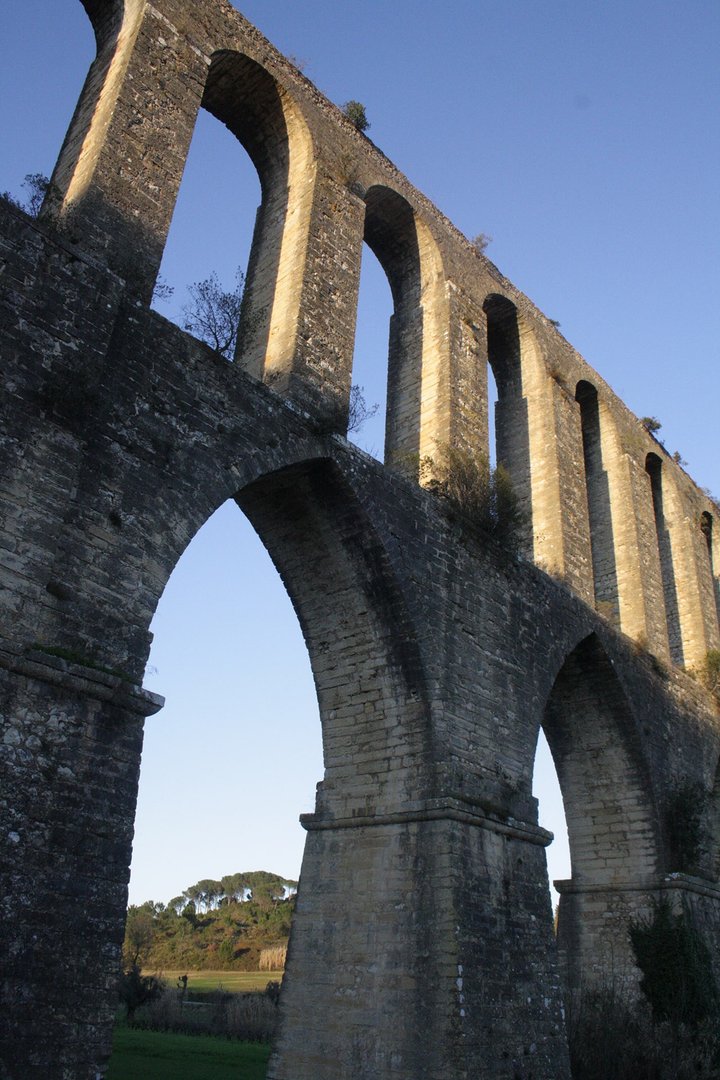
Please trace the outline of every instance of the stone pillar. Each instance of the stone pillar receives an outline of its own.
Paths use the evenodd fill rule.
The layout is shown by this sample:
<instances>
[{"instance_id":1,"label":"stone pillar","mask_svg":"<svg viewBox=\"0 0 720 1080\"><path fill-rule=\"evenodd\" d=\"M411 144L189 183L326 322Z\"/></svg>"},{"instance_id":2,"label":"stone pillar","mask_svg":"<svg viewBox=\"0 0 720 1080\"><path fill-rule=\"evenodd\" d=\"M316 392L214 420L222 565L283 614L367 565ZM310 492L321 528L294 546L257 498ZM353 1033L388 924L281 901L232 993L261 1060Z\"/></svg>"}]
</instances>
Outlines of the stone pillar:
<instances>
[{"instance_id":1,"label":"stone pillar","mask_svg":"<svg viewBox=\"0 0 720 1080\"><path fill-rule=\"evenodd\" d=\"M489 404L486 318L481 308L477 305L452 282L448 282L450 361L450 385L452 406L450 411L448 440L468 453L478 455L488 460L495 455L495 446L491 449L489 443Z\"/></svg>"},{"instance_id":2,"label":"stone pillar","mask_svg":"<svg viewBox=\"0 0 720 1080\"><path fill-rule=\"evenodd\" d=\"M482 1074L501 1080L532 1074L537 1080L560 1080L569 1076L559 980L554 964L550 908L543 846L550 837L540 829L515 823L510 829L461 801L438 799L410 805L382 817L335 820L313 815L303 819L309 832L281 1002L281 1029L269 1067L268 1080L295 1080L300 1076L331 1080L343 1075L358 1080L389 1076L400 1080L457 1080Z\"/></svg>"},{"instance_id":3,"label":"stone pillar","mask_svg":"<svg viewBox=\"0 0 720 1080\"><path fill-rule=\"evenodd\" d=\"M568 583L588 604L595 607L595 590L593 572L593 552L591 548L588 481L585 464L580 409L571 390L552 374L554 369L551 361L551 369L547 375L547 388L551 413L554 417L554 438L557 448L553 463L559 474L560 501L559 508L562 532L563 572Z\"/></svg>"},{"instance_id":4,"label":"stone pillar","mask_svg":"<svg viewBox=\"0 0 720 1080\"><path fill-rule=\"evenodd\" d=\"M718 639L716 626L717 616L708 602L707 588L703 588L703 573L707 577L707 552L702 552L700 523L689 509L672 476L672 468L668 465L664 470L663 483L665 514L670 540L673 576L676 593L683 665L701 671L708 650L716 645Z\"/></svg>"},{"instance_id":5,"label":"stone pillar","mask_svg":"<svg viewBox=\"0 0 720 1080\"><path fill-rule=\"evenodd\" d=\"M605 402L601 398L600 409L603 457L606 462L608 481L617 585L619 628L638 642L646 639L648 628L645 591L643 583L644 562L640 534L644 524L642 517L636 514L633 496L632 467L630 458L623 450L611 413Z\"/></svg>"},{"instance_id":6,"label":"stone pillar","mask_svg":"<svg viewBox=\"0 0 720 1080\"><path fill-rule=\"evenodd\" d=\"M156 712L163 700L119 678L40 651L23 655L6 648L0 654L3 777L2 798L3 897L12 899L2 936L0 1030L6 1076L26 1080L98 1080L109 1058L112 1027L117 1009L117 981L123 935L144 716Z\"/></svg>"},{"instance_id":7,"label":"stone pillar","mask_svg":"<svg viewBox=\"0 0 720 1080\"><path fill-rule=\"evenodd\" d=\"M563 979L571 995L594 990L607 990L632 997L640 996L640 976L628 933L628 925L632 920L645 919L652 915L653 907L661 898L667 898L675 912L685 912L708 947L717 980L720 976L717 949L712 947L720 929L720 889L716 883L679 873L675 873L644 883L637 882L611 886L582 885L572 880L553 882L561 895L558 928L558 943Z\"/></svg>"},{"instance_id":8,"label":"stone pillar","mask_svg":"<svg viewBox=\"0 0 720 1080\"><path fill-rule=\"evenodd\" d=\"M307 237L292 346L279 353L270 348L264 376L271 386L290 397L315 418L321 429L344 434L347 426L363 238L364 203L341 178L336 178L319 169L306 226ZM290 221L285 229L288 235L296 226Z\"/></svg>"},{"instance_id":9,"label":"stone pillar","mask_svg":"<svg viewBox=\"0 0 720 1080\"><path fill-rule=\"evenodd\" d=\"M84 252L93 256L125 280L143 299L150 300L205 83L206 61L188 36L181 35L144 0L126 0L121 24L99 37L100 47L74 115L51 180L56 193L49 201L47 211L58 217L73 241L80 236Z\"/></svg>"},{"instance_id":10,"label":"stone pillar","mask_svg":"<svg viewBox=\"0 0 720 1080\"><path fill-rule=\"evenodd\" d=\"M643 633L641 626L638 636L641 644L645 644L650 651L662 659L669 660L670 656L667 621L655 519L650 479L644 467L633 458L627 457L627 465L632 496L632 509L636 523L637 533L638 573L641 581L645 616L645 641L641 640Z\"/></svg>"}]
</instances>

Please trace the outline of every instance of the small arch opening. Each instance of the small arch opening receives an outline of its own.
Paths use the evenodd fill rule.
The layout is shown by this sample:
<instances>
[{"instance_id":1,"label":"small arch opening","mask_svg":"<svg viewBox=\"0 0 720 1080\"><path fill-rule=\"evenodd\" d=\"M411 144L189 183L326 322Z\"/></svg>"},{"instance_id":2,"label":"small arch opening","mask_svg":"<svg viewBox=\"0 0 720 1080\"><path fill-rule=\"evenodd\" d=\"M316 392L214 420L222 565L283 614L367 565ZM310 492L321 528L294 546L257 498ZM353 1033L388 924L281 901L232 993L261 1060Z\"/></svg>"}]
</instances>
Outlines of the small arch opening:
<instances>
[{"instance_id":1,"label":"small arch opening","mask_svg":"<svg viewBox=\"0 0 720 1080\"><path fill-rule=\"evenodd\" d=\"M488 363L487 368L488 434L488 454L491 467L496 468L499 460L497 440L497 429L496 416L499 398L497 383L492 365Z\"/></svg>"},{"instance_id":2,"label":"small arch opening","mask_svg":"<svg viewBox=\"0 0 720 1080\"><path fill-rule=\"evenodd\" d=\"M487 338L488 362L492 378L488 380L489 388L494 385L497 396L493 411L494 419L494 438L490 437L490 446L494 442L496 464L504 467L507 471L518 499L519 507L526 520L526 543L531 550L532 542L532 496L528 409L528 403L523 394L521 335L517 309L511 301L499 294L486 297L483 307L487 321Z\"/></svg>"},{"instance_id":3,"label":"small arch opening","mask_svg":"<svg viewBox=\"0 0 720 1080\"><path fill-rule=\"evenodd\" d=\"M393 307L389 325L388 365L385 434L385 462L405 466L420 454L420 424L423 334L423 315L421 303L421 275L420 252L414 212L405 199L389 188L374 186L366 192L365 240L384 271L391 291Z\"/></svg>"},{"instance_id":4,"label":"small arch opening","mask_svg":"<svg viewBox=\"0 0 720 1080\"><path fill-rule=\"evenodd\" d=\"M237 341L224 352L228 359L236 358L251 375L271 381L286 378L293 353L307 239L306 230L313 193L307 177L312 174L312 144L307 128L293 101L265 68L241 53L225 50L213 54L201 103L203 109L236 138L227 142L228 152L234 155L231 174L242 175L245 191L254 190L249 200L257 202L257 182L262 194L252 227L248 215L238 235L237 222L242 213L238 208L238 190L231 185L225 185L234 196L225 206L213 208L221 230L232 238L223 237L223 247L232 251L225 265L241 266L250 228L252 236L241 298L236 292L231 305L237 330ZM210 203L207 176L219 170L216 162L207 162L195 149L205 181L200 213L207 214ZM257 174L253 183L246 167L238 166L237 148L243 147Z\"/></svg>"},{"instance_id":5,"label":"small arch opening","mask_svg":"<svg viewBox=\"0 0 720 1080\"><path fill-rule=\"evenodd\" d=\"M254 219L261 201L261 189L256 169L240 142L230 136L225 126L203 107L199 113L183 174L151 304L158 312L218 350L229 360L235 357L242 295L252 243ZM208 173L212 175L212 199L208 198Z\"/></svg>"},{"instance_id":6,"label":"small arch opening","mask_svg":"<svg viewBox=\"0 0 720 1080\"><path fill-rule=\"evenodd\" d=\"M666 520L664 500L662 462L655 453L647 453L645 467L650 483L661 577L671 659L677 664L682 665L684 660L681 632L679 607L670 535Z\"/></svg>"},{"instance_id":7,"label":"small arch opening","mask_svg":"<svg viewBox=\"0 0 720 1080\"><path fill-rule=\"evenodd\" d=\"M591 383L582 380L577 384L575 398L580 410L585 486L589 519L595 601L597 610L612 622L614 626L619 626L618 582L608 474L604 466L602 442L601 420L597 390Z\"/></svg>"},{"instance_id":8,"label":"small arch opening","mask_svg":"<svg viewBox=\"0 0 720 1080\"><path fill-rule=\"evenodd\" d=\"M361 419L356 406L354 413L352 400L348 439L380 461L384 461L386 429L388 330L393 313L393 300L388 278L380 262L368 244L363 243L352 372L352 393L356 399L356 405L362 409L363 402L368 414L367 419L358 426L353 425Z\"/></svg>"},{"instance_id":9,"label":"small arch opening","mask_svg":"<svg viewBox=\"0 0 720 1080\"><path fill-rule=\"evenodd\" d=\"M559 894L555 884L572 878L572 868L564 803L556 767L543 727L539 731L533 769L533 795L538 801L538 824L553 833L553 841L546 850L549 888L556 932L557 927L559 904Z\"/></svg>"},{"instance_id":10,"label":"small arch opening","mask_svg":"<svg viewBox=\"0 0 720 1080\"><path fill-rule=\"evenodd\" d=\"M624 887L653 879L658 867L657 820L631 710L611 662L595 634L580 643L562 666L548 699L542 724L555 765L565 806L573 878L561 892L558 925L558 940L562 968L570 990L589 984L607 972L604 966L615 959L619 975L626 961L628 974L633 966L629 951L623 961L618 943L626 941L625 911L585 902L584 896L622 894Z\"/></svg>"},{"instance_id":11,"label":"small arch opening","mask_svg":"<svg viewBox=\"0 0 720 1080\"><path fill-rule=\"evenodd\" d=\"M700 518L700 526L705 542L712 586L716 617L720 626L720 576L716 562L716 556L715 547L718 541L713 528L713 517L709 511L703 511Z\"/></svg>"}]
</instances>

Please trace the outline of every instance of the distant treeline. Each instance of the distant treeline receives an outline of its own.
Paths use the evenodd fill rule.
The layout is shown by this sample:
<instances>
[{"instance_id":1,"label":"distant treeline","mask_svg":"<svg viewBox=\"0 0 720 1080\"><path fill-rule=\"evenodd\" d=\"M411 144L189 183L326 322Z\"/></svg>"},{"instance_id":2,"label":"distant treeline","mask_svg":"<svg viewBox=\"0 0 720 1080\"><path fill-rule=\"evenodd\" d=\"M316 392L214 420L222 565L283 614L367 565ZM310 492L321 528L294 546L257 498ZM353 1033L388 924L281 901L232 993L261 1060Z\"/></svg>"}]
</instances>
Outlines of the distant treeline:
<instances>
[{"instance_id":1,"label":"distant treeline","mask_svg":"<svg viewBox=\"0 0 720 1080\"><path fill-rule=\"evenodd\" d=\"M157 971L180 969L256 970L267 967L268 954L282 960L287 944L295 902L296 882L265 871L229 874L218 881L205 879L188 888L166 905L152 901L129 907L123 956L124 967Z\"/></svg>"}]
</instances>

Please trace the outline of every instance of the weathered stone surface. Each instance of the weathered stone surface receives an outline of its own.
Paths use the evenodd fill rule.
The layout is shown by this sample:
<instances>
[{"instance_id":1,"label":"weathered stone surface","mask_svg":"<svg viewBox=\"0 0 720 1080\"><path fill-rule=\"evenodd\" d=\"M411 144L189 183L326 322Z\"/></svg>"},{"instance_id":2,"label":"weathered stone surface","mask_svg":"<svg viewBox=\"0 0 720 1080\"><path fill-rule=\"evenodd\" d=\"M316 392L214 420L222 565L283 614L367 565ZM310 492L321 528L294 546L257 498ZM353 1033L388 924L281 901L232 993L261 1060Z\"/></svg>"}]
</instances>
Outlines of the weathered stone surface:
<instances>
[{"instance_id":1,"label":"weathered stone surface","mask_svg":"<svg viewBox=\"0 0 720 1080\"><path fill-rule=\"evenodd\" d=\"M86 0L100 48L54 174L58 194L36 222L0 202L0 334L3 362L0 452L0 683L2 687L2 1069L10 1080L99 1077L107 1060L126 895L143 718L161 704L141 690L150 619L172 569L193 535L224 500L236 498L269 549L298 613L314 668L322 719L326 770L311 817L282 1003L282 1026L269 1074L274 1080L463 1080L557 1080L568 1075L561 988L602 979L609 968L635 984L625 924L661 893L683 898L717 950L720 727L710 698L678 665L697 668L720 641L718 626L719 511L538 311L240 15L218 0ZM233 365L147 308L197 110L203 104L246 145L264 188L248 275L247 328ZM519 558L473 528L418 482L418 459L449 443L476 458L487 450L487 363L496 374L498 445L528 518ZM393 290L386 466L367 457L344 440L362 239L374 247ZM546 885L544 844L530 783L539 727L553 748L569 820L573 880L563 884L557 952ZM696 851L679 850L672 810L689 790L697 792L707 829Z\"/></svg>"}]
</instances>

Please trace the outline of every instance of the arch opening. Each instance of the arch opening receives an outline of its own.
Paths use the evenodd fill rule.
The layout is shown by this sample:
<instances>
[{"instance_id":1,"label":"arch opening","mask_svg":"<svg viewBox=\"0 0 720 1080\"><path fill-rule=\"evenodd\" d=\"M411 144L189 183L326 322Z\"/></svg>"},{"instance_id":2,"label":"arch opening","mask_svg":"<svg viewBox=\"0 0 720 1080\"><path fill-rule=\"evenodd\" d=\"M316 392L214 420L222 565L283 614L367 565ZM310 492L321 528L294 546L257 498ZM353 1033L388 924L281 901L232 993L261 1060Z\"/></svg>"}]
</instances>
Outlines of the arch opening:
<instances>
[{"instance_id":1,"label":"arch opening","mask_svg":"<svg viewBox=\"0 0 720 1080\"><path fill-rule=\"evenodd\" d=\"M664 504L662 461L655 453L649 453L646 458L645 469L650 482L660 570L671 659L677 664L682 665L684 660L679 606L670 535L666 519Z\"/></svg>"},{"instance_id":2,"label":"arch opening","mask_svg":"<svg viewBox=\"0 0 720 1080\"><path fill-rule=\"evenodd\" d=\"M184 625L166 610L184 684L172 695L189 715L189 729L175 729L170 716L157 720L154 754L164 796L150 800L166 814L158 830L165 859L193 830L202 844L194 870L166 889L162 900L179 897L179 889L206 878L212 882L254 867L242 865L242 830L254 830L259 815L277 817L273 785L284 783L280 759L299 772L310 725L316 749L298 809L312 809L299 876L292 865L259 864L270 871L300 880L300 901L294 916L287 972L282 986L285 1004L312 1044L323 1041L325 1018L335 1002L332 979L315 986L317 1018L307 1016L306 991L321 951L330 972L342 965L344 937L334 930L338 910L360 927L365 923L368 901L356 902L358 866L362 866L363 888L378 899L381 920L396 912L397 894L383 897L383 878L397 838L351 830L342 843L323 827L393 804L399 790L425 790L429 771L428 733L423 702L427 699L413 633L390 565L360 503L337 467L318 458L267 473L253 461L235 500L271 557L272 592L282 592L283 622L290 621L302 656L289 665L278 651L281 628L269 609L269 626L262 628L268 583L237 546L238 513L226 504L215 518L230 518L230 534L210 556L204 574L192 561L192 544L178 564L177 574L194 593ZM375 940L368 938L363 991L373 1001L385 987L386 971ZM217 619L224 644L202 641L208 624L196 622L196 611L206 608L211 591L225 615ZM208 686L198 686L196 653L202 650L209 660L208 682L226 684L224 702L214 707ZM208 865L216 844L206 833L209 820L218 816L230 825L218 856L223 864ZM192 756L184 780L172 777L169 761L172 750L182 741ZM176 527L157 558L169 569L182 542ZM221 719L243 731L226 746L212 726ZM156 652L158 688L169 694L163 652ZM208 512L198 504L186 509L188 533ZM285 695L261 715L270 681ZM237 641L237 621L249 612L248 640ZM417 946L411 932L401 946L409 964ZM252 671L261 673L259 689L247 696L246 685ZM295 1053L279 1033L275 1054ZM302 702L298 698L295 670L304 668ZM260 773L254 797L245 802L254 772ZM314 809L305 801L319 778ZM236 582L228 582L230 566L241 569ZM222 804L223 787L230 790L230 802ZM186 831L181 826L186 813L193 818ZM138 819L139 844L146 826ZM280 828L290 827L284 811ZM201 794L200 779L210 781Z\"/></svg>"},{"instance_id":3,"label":"arch opening","mask_svg":"<svg viewBox=\"0 0 720 1080\"><path fill-rule=\"evenodd\" d=\"M240 303L238 289L231 305L237 329L237 340L225 351L229 359L237 359L252 376L274 382L288 376L293 356L303 278L314 171L311 137L295 103L264 67L243 54L226 50L215 53L211 59L200 107L227 129L247 154L256 172L255 183L250 183L245 169L245 198L256 198L258 182L261 199L255 216L250 244L247 225L231 236L231 244L240 241L232 259L226 257L226 281L231 279L242 258L242 248L250 247ZM223 205L212 209L224 224L238 222L238 189L229 186ZM208 162L202 161L205 180L202 197L197 180L195 200L205 213L210 202L207 191ZM223 248L227 249L227 237L223 237ZM236 158L231 169L238 169Z\"/></svg>"},{"instance_id":4,"label":"arch opening","mask_svg":"<svg viewBox=\"0 0 720 1080\"><path fill-rule=\"evenodd\" d=\"M437 455L440 444L450 440L449 395L448 311L440 253L432 232L403 197L391 189L378 185L370 188L365 195L366 209L364 239L377 258L387 277L393 301L393 311L390 318L385 443L385 462L418 479L421 459Z\"/></svg>"},{"instance_id":5,"label":"arch opening","mask_svg":"<svg viewBox=\"0 0 720 1080\"><path fill-rule=\"evenodd\" d=\"M497 400L494 408L495 450L496 462L507 470L519 503L519 507L527 522L527 532L532 535L532 497L528 405L523 393L522 356L520 327L517 309L511 301L500 295L487 296L483 306L487 322L487 339L488 363L497 392Z\"/></svg>"},{"instance_id":6,"label":"arch opening","mask_svg":"<svg viewBox=\"0 0 720 1080\"><path fill-rule=\"evenodd\" d=\"M608 474L603 459L601 421L597 389L590 383L583 380L577 383L575 398L580 410L585 486L588 508L595 602L597 610L618 627L620 621L617 571Z\"/></svg>"},{"instance_id":7,"label":"arch opening","mask_svg":"<svg viewBox=\"0 0 720 1080\"><path fill-rule=\"evenodd\" d=\"M151 624L154 637L145 684L166 696L166 707L146 725L130 888L131 904L157 899L166 903L195 881L258 868L298 879L304 838L296 815L313 809L315 784L322 778L322 752L316 692L301 629L279 576L251 523L230 500L222 505L197 533L173 569Z\"/></svg>"},{"instance_id":8,"label":"arch opening","mask_svg":"<svg viewBox=\"0 0 720 1080\"><path fill-rule=\"evenodd\" d=\"M568 987L574 989L607 976L609 963L617 963L617 974L631 974L632 962L629 951L622 957L626 933L628 885L632 890L652 882L658 870L658 834L657 817L629 705L609 659L595 634L580 643L561 667L548 699L542 724L555 764L566 813L573 879L560 885L558 936L561 965ZM610 898L599 903L597 896Z\"/></svg>"},{"instance_id":9,"label":"arch opening","mask_svg":"<svg viewBox=\"0 0 720 1080\"><path fill-rule=\"evenodd\" d=\"M488 444L488 455L491 467L496 468L499 461L498 436L496 419L499 397L497 383L492 365L488 363L487 368L487 390Z\"/></svg>"},{"instance_id":10,"label":"arch opening","mask_svg":"<svg viewBox=\"0 0 720 1080\"><path fill-rule=\"evenodd\" d=\"M257 171L245 149L210 112L200 108L169 230L152 302L155 309L217 350L230 360L235 356L243 286L247 279L247 265L252 244L253 220L261 199L261 190ZM213 199L208 199L208 173L212 170Z\"/></svg>"},{"instance_id":11,"label":"arch opening","mask_svg":"<svg viewBox=\"0 0 720 1080\"><path fill-rule=\"evenodd\" d=\"M392 296L393 306L389 329L385 440L385 461L390 464L402 464L404 458L407 462L420 454L420 423L423 335L423 324L420 252L414 212L407 201L397 193L385 187L375 186L369 189L365 198L366 206L364 239L385 272Z\"/></svg>"},{"instance_id":12,"label":"arch opening","mask_svg":"<svg viewBox=\"0 0 720 1080\"><path fill-rule=\"evenodd\" d=\"M557 915L559 896L555 883L570 879L572 875L566 816L562 792L554 760L542 724L539 730L533 768L533 795L538 801L538 823L544 828L553 833L553 841L546 850L549 888L553 911Z\"/></svg>"},{"instance_id":13,"label":"arch opening","mask_svg":"<svg viewBox=\"0 0 720 1080\"><path fill-rule=\"evenodd\" d=\"M720 628L720 576L719 569L716 563L716 555L715 548L718 543L718 539L714 534L713 517L708 510L701 513L700 526L705 543L712 587L716 618Z\"/></svg>"},{"instance_id":14,"label":"arch opening","mask_svg":"<svg viewBox=\"0 0 720 1080\"><path fill-rule=\"evenodd\" d=\"M265 707L261 695L279 690L285 695L284 704L270 706L287 720L289 741L296 739L297 710L302 711L301 739L287 759L290 768L304 756L302 742L320 710L322 718L322 754L312 754L304 788L321 778L315 810L348 817L366 807L369 790L378 802L392 799L396 783L422 784L427 756L419 699L424 698L411 628L404 623L402 602L362 511L347 485L326 461L311 461L251 480L234 498L249 522L243 534L236 509L226 502L187 548L165 589L190 593L189 611L183 623L174 606L161 600L154 626L158 639L153 657L158 689L172 698L167 678L167 653L179 650L177 703L188 712L190 727L207 734L208 683L225 682L224 703L216 708L230 725L248 712L261 743L275 720L253 720ZM393 734L408 720L408 709L413 713L403 754L389 772L378 775L378 761L392 758ZM159 719L155 767L163 778L169 771L166 751L167 723ZM179 809L171 791L182 793L183 786L175 782L162 802L166 829ZM193 773L201 754L187 730L179 736L193 756L188 765ZM288 628L294 657L288 665L279 653L279 642ZM235 764L246 758L242 736L226 756ZM232 793L226 814L237 821L232 767L226 782ZM212 593L220 615L199 622ZM225 866L195 875L217 877L244 867ZM249 696L246 687L251 672L260 672L261 684ZM271 759L284 737L278 728L264 760ZM196 652L205 656L204 684L198 675ZM254 805L264 806L261 787L246 812L251 819ZM215 540L197 562L204 534ZM240 636L239 617L249 608L249 624ZM312 741L318 749L320 728L316 726ZM180 532L175 530L167 545L177 544ZM212 785L206 797L210 805L214 798ZM301 801L294 809L314 809ZM238 659L242 659L242 675L238 680ZM277 870L295 877L285 865ZM168 546L167 562L176 558ZM206 842L198 857L207 857Z\"/></svg>"},{"instance_id":15,"label":"arch opening","mask_svg":"<svg viewBox=\"0 0 720 1080\"><path fill-rule=\"evenodd\" d=\"M375 411L360 427L353 427L353 406L352 400L348 439L380 461L384 460L385 438L386 432L388 327L393 313L393 301L388 279L383 267L368 244L364 243L362 257L352 372L352 393L356 394L370 412Z\"/></svg>"}]
</instances>

